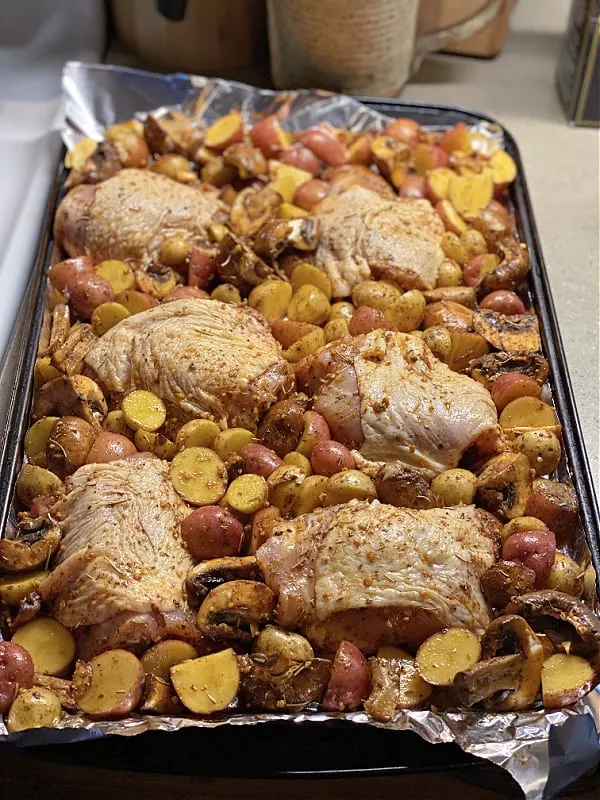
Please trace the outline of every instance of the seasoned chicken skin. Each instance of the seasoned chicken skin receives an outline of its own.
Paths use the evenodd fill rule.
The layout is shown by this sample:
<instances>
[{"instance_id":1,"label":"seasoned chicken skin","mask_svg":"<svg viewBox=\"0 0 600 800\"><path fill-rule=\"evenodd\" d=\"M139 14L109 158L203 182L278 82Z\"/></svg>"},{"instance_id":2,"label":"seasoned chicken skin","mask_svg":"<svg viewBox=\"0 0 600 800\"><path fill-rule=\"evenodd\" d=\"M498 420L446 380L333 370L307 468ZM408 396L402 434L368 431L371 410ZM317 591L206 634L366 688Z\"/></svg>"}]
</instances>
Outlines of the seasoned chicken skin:
<instances>
[{"instance_id":1,"label":"seasoned chicken skin","mask_svg":"<svg viewBox=\"0 0 600 800\"><path fill-rule=\"evenodd\" d=\"M330 344L302 363L297 370L299 387L314 397L313 409L326 418L334 438L358 450L365 459L376 462L399 461L408 466L420 467L433 474L457 466L463 451L483 433L497 427L497 412L489 392L479 383L468 377L452 371L434 356L422 340L407 334L378 330Z\"/></svg>"},{"instance_id":2,"label":"seasoned chicken skin","mask_svg":"<svg viewBox=\"0 0 600 800\"><path fill-rule=\"evenodd\" d=\"M333 194L320 202L313 213L319 223L319 240L314 259L315 265L327 273L331 281L334 296L340 298L349 295L354 285L371 277L388 280L404 288L431 289L436 285L439 267L444 257L440 242L445 228L428 200L407 198L388 199L369 189L354 185L341 194Z\"/></svg>"},{"instance_id":3,"label":"seasoned chicken skin","mask_svg":"<svg viewBox=\"0 0 600 800\"><path fill-rule=\"evenodd\" d=\"M66 496L52 509L52 515L60 521L63 537L56 567L41 585L40 592L44 601L49 603L56 619L79 634L79 653L86 657L113 647L134 648L168 636L194 640L200 638L183 593L183 582L192 561L180 538L180 523L190 511L172 487L167 463L152 456L140 455L123 460L84 466L66 481Z\"/></svg>"},{"instance_id":4,"label":"seasoned chicken skin","mask_svg":"<svg viewBox=\"0 0 600 800\"><path fill-rule=\"evenodd\" d=\"M92 348L84 360L105 391L114 398L134 389L152 390L176 413L185 418L212 416L217 422L254 428L261 413L293 387L292 372L263 317L252 309L207 299L185 299L168 303L131 316L110 329Z\"/></svg>"},{"instance_id":5,"label":"seasoned chicken skin","mask_svg":"<svg viewBox=\"0 0 600 800\"><path fill-rule=\"evenodd\" d=\"M125 169L98 185L80 185L71 190L62 201L57 212L55 224L55 236L57 243L71 256L88 255L95 263L110 259L123 260L137 266L148 265L156 256L161 240L180 233L194 246L207 243L207 226L224 212L224 207L219 199L212 194L200 189L181 184L165 176L147 170Z\"/></svg>"},{"instance_id":6,"label":"seasoned chicken skin","mask_svg":"<svg viewBox=\"0 0 600 800\"><path fill-rule=\"evenodd\" d=\"M385 645L404 645L415 649L425 638L444 627L459 626L481 632L489 622L489 612L479 586L479 579L498 557L500 525L493 516L472 506L418 510L398 508L373 501L352 501L344 505L320 509L292 520L276 523L273 536L256 552L258 562L267 583L278 595L277 618L281 625L302 630L315 646L332 653L343 639L351 641L368 654Z\"/></svg>"}]
</instances>

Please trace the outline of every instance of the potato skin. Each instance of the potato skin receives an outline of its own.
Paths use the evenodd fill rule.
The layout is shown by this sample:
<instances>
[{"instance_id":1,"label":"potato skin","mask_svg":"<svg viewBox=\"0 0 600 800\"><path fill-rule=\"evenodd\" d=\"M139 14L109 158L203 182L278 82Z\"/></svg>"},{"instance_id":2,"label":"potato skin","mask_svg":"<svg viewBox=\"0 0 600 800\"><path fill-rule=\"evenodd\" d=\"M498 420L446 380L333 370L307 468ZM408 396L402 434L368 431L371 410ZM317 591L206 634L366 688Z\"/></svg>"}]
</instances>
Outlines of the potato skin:
<instances>
[{"instance_id":1,"label":"potato skin","mask_svg":"<svg viewBox=\"0 0 600 800\"><path fill-rule=\"evenodd\" d=\"M518 561L536 572L535 588L540 589L545 587L553 565L556 551L556 539L551 530L541 530L539 531L524 531L515 533L504 542L502 553L502 558L507 561Z\"/></svg>"},{"instance_id":2,"label":"potato skin","mask_svg":"<svg viewBox=\"0 0 600 800\"><path fill-rule=\"evenodd\" d=\"M239 554L243 543L244 533L243 524L227 510L217 505L209 505L195 509L183 522L181 526L182 537L193 558L199 561L227 556L234 556Z\"/></svg>"},{"instance_id":3,"label":"potato skin","mask_svg":"<svg viewBox=\"0 0 600 800\"><path fill-rule=\"evenodd\" d=\"M48 440L46 447L46 460L49 468L63 479L85 464L91 448L96 438L96 431L89 423L78 417L67 416L60 419L55 423L52 433Z\"/></svg>"},{"instance_id":4,"label":"potato skin","mask_svg":"<svg viewBox=\"0 0 600 800\"><path fill-rule=\"evenodd\" d=\"M272 450L281 458L296 448L304 429L304 414L308 398L301 396L296 396L275 403L265 416L258 429L258 437L263 444Z\"/></svg>"},{"instance_id":5,"label":"potato skin","mask_svg":"<svg viewBox=\"0 0 600 800\"><path fill-rule=\"evenodd\" d=\"M244 472L259 475L266 478L276 469L283 465L283 461L274 450L257 443L251 443L243 448L240 453L242 460L242 467Z\"/></svg>"},{"instance_id":6,"label":"potato skin","mask_svg":"<svg viewBox=\"0 0 600 800\"><path fill-rule=\"evenodd\" d=\"M576 492L573 487L566 483L541 478L534 480L532 490L527 503L525 514L541 519L555 534L559 544L570 542L575 534L578 524L578 505Z\"/></svg>"},{"instance_id":7,"label":"potato skin","mask_svg":"<svg viewBox=\"0 0 600 800\"><path fill-rule=\"evenodd\" d=\"M514 596L524 594L533 590L537 572L521 563L508 561L499 561L487 570L480 579L481 589L487 601L492 608L503 609Z\"/></svg>"},{"instance_id":8,"label":"potato skin","mask_svg":"<svg viewBox=\"0 0 600 800\"><path fill-rule=\"evenodd\" d=\"M88 453L86 461L87 464L96 463L107 463L111 461L122 459L138 452L132 441L125 436L107 431L104 431L99 434Z\"/></svg>"},{"instance_id":9,"label":"potato skin","mask_svg":"<svg viewBox=\"0 0 600 800\"><path fill-rule=\"evenodd\" d=\"M431 489L429 483L418 470L394 463L389 463L382 467L375 478L375 484L380 501L398 507L403 507L417 509L426 509L439 506L440 502Z\"/></svg>"},{"instance_id":10,"label":"potato skin","mask_svg":"<svg viewBox=\"0 0 600 800\"><path fill-rule=\"evenodd\" d=\"M103 303L115 300L115 294L113 288L107 280L96 274L82 274L73 282L70 288L70 302L71 308L76 315L83 318L89 318L96 307Z\"/></svg>"},{"instance_id":11,"label":"potato skin","mask_svg":"<svg viewBox=\"0 0 600 800\"><path fill-rule=\"evenodd\" d=\"M33 685L34 675L34 666L32 658L26 650L16 643L1 641L0 646L0 715L7 712L19 688L29 688Z\"/></svg>"},{"instance_id":12,"label":"potato skin","mask_svg":"<svg viewBox=\"0 0 600 800\"><path fill-rule=\"evenodd\" d=\"M330 679L321 705L325 711L349 711L357 709L369 695L371 686L371 677L368 664L363 654L356 645L348 641L342 641L339 646L333 662Z\"/></svg>"},{"instance_id":13,"label":"potato skin","mask_svg":"<svg viewBox=\"0 0 600 800\"><path fill-rule=\"evenodd\" d=\"M313 447L310 456L311 465L315 473L329 477L343 470L355 468L355 460L350 450L344 445L333 440L316 441Z\"/></svg>"}]
</instances>

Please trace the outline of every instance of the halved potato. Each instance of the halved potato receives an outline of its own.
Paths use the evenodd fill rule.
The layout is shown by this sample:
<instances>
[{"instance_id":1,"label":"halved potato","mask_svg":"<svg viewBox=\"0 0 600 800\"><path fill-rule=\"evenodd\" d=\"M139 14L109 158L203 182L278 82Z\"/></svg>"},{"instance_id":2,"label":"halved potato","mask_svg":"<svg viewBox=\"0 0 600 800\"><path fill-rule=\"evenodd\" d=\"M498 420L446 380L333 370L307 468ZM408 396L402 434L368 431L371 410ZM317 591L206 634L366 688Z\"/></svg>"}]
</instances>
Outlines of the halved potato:
<instances>
[{"instance_id":1,"label":"halved potato","mask_svg":"<svg viewBox=\"0 0 600 800\"><path fill-rule=\"evenodd\" d=\"M456 674L470 668L479 660L481 653L481 648L478 636L472 631L461 628L449 628L431 636L420 646L416 656L416 666L421 677L430 684L440 686L447 686L451 684Z\"/></svg>"},{"instance_id":2,"label":"halved potato","mask_svg":"<svg viewBox=\"0 0 600 800\"><path fill-rule=\"evenodd\" d=\"M240 683L240 673L235 652L230 648L225 650L195 659L185 661L172 667L170 673L172 684L183 705L195 714L210 714L223 710L229 706L237 696Z\"/></svg>"},{"instance_id":3,"label":"halved potato","mask_svg":"<svg viewBox=\"0 0 600 800\"><path fill-rule=\"evenodd\" d=\"M221 432L219 427L214 421L203 419L196 419L184 424L177 433L175 444L177 450L192 447L211 447L216 437Z\"/></svg>"},{"instance_id":4,"label":"halved potato","mask_svg":"<svg viewBox=\"0 0 600 800\"><path fill-rule=\"evenodd\" d=\"M40 617L24 625L15 632L12 640L28 651L33 660L36 672L54 676L59 676L65 673L75 658L75 641L70 631L55 619L47 617Z\"/></svg>"},{"instance_id":5,"label":"halved potato","mask_svg":"<svg viewBox=\"0 0 600 800\"><path fill-rule=\"evenodd\" d=\"M10 709L6 722L7 730L12 733L33 728L52 727L60 720L61 712L61 706L59 698L50 690L39 686L35 686L29 689L20 689Z\"/></svg>"},{"instance_id":6,"label":"halved potato","mask_svg":"<svg viewBox=\"0 0 600 800\"><path fill-rule=\"evenodd\" d=\"M30 461L35 461L40 456L44 457L47 442L51 435L55 425L59 418L55 416L48 416L40 419L30 427L25 436L24 445L25 453ZM45 460L44 463L40 462L39 466L45 466Z\"/></svg>"},{"instance_id":7,"label":"halved potato","mask_svg":"<svg viewBox=\"0 0 600 800\"><path fill-rule=\"evenodd\" d=\"M19 499L24 506L30 508L35 498L41 495L47 495L52 494L58 491L62 488L63 484L58 476L46 469L30 463L26 463L22 468L18 476L16 484L16 492Z\"/></svg>"},{"instance_id":8,"label":"halved potato","mask_svg":"<svg viewBox=\"0 0 600 800\"><path fill-rule=\"evenodd\" d=\"M93 719L112 719L127 715L138 705L142 697L145 673L140 660L130 652L120 649L105 651L88 662L92 672L89 687L78 699L79 709Z\"/></svg>"},{"instance_id":9,"label":"halved potato","mask_svg":"<svg viewBox=\"0 0 600 800\"><path fill-rule=\"evenodd\" d=\"M98 274L110 283L116 296L122 292L133 289L135 282L135 276L131 267L125 262L118 260L107 260L96 265L95 269Z\"/></svg>"},{"instance_id":10,"label":"halved potato","mask_svg":"<svg viewBox=\"0 0 600 800\"><path fill-rule=\"evenodd\" d=\"M142 656L140 660L146 674L154 676L165 681L169 681L170 677L170 668L176 664L188 659L198 658L198 651L186 641L172 639L159 642L148 649Z\"/></svg>"},{"instance_id":11,"label":"halved potato","mask_svg":"<svg viewBox=\"0 0 600 800\"><path fill-rule=\"evenodd\" d=\"M516 435L524 433L532 429L543 429L548 430L558 435L562 429L553 408L536 397L523 396L509 402L501 413L499 419L500 426Z\"/></svg>"},{"instance_id":12,"label":"halved potato","mask_svg":"<svg viewBox=\"0 0 600 800\"><path fill-rule=\"evenodd\" d=\"M30 573L13 575L8 576L0 579L0 600L10 606L17 606L32 592L36 591L43 580L50 574L48 570L41 569Z\"/></svg>"},{"instance_id":13,"label":"halved potato","mask_svg":"<svg viewBox=\"0 0 600 800\"><path fill-rule=\"evenodd\" d=\"M121 406L126 424L135 431L141 428L147 431L156 431L164 424L166 417L166 409L162 400L152 392L144 390L133 390L124 397Z\"/></svg>"},{"instance_id":14,"label":"halved potato","mask_svg":"<svg viewBox=\"0 0 600 800\"><path fill-rule=\"evenodd\" d=\"M545 660L542 669L542 696L544 707L548 709L560 708L574 704L582 697L593 688L596 680L596 674L590 663L585 659L579 656L561 653L556 653Z\"/></svg>"},{"instance_id":15,"label":"halved potato","mask_svg":"<svg viewBox=\"0 0 600 800\"><path fill-rule=\"evenodd\" d=\"M164 680L153 675L147 675L144 688L144 698L143 703L140 708L141 712L148 713L163 714L168 715L185 713L185 709L181 703L171 683L170 679Z\"/></svg>"},{"instance_id":16,"label":"halved potato","mask_svg":"<svg viewBox=\"0 0 600 800\"><path fill-rule=\"evenodd\" d=\"M129 311L124 305L117 302L111 301L100 304L93 310L91 317L91 322L94 333L100 337L117 324L131 315Z\"/></svg>"},{"instance_id":17,"label":"halved potato","mask_svg":"<svg viewBox=\"0 0 600 800\"><path fill-rule=\"evenodd\" d=\"M214 451L204 447L190 447L183 450L172 459L170 472L173 486L183 499L191 504L200 506L213 504L218 502L226 492L228 477L227 469L224 463Z\"/></svg>"},{"instance_id":18,"label":"halved potato","mask_svg":"<svg viewBox=\"0 0 600 800\"><path fill-rule=\"evenodd\" d=\"M267 482L264 477L256 474L244 474L234 479L229 486L226 493L223 501L225 505L243 514L250 514L254 513L260 509L266 504L268 497L268 489Z\"/></svg>"}]
</instances>

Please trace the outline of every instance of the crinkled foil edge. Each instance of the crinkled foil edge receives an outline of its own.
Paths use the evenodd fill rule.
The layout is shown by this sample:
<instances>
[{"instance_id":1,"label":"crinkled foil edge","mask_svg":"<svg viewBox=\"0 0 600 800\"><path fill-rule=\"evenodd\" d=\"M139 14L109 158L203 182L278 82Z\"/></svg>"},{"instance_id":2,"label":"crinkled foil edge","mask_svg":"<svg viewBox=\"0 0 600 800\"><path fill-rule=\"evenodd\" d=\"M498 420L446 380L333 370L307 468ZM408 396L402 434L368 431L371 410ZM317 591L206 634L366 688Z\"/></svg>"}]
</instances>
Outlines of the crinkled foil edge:
<instances>
[{"instance_id":1,"label":"crinkled foil edge","mask_svg":"<svg viewBox=\"0 0 600 800\"><path fill-rule=\"evenodd\" d=\"M553 712L535 711L520 713L493 714L477 711L432 712L426 711L399 711L393 723L377 723L364 712L334 714L308 710L292 714L243 714L235 710L216 719L139 715L115 721L91 722L80 715L71 715L64 718L55 729L42 729L9 734L0 721L0 741L27 746L84 740L106 735L132 736L148 731L175 731L185 728L253 725L272 722L319 723L332 720L416 733L429 743L454 743L470 754L487 760L507 770L521 787L527 800L540 800L551 797L595 765L600 757L600 688L596 688L573 708ZM234 107L239 108L247 121L261 114L280 111L285 126L292 130L310 126L323 121L357 130L382 129L388 118L352 98L326 92L309 90L284 93L258 89L236 82L181 74L160 75L127 68L70 62L65 65L63 76L64 120L61 133L66 146L71 148L82 135L99 140L105 127L113 122L135 116L142 117L151 110L159 115L173 108L184 110L200 125L208 125ZM502 147L503 137L502 128L483 122L476 126L478 147L490 151Z\"/></svg>"}]
</instances>

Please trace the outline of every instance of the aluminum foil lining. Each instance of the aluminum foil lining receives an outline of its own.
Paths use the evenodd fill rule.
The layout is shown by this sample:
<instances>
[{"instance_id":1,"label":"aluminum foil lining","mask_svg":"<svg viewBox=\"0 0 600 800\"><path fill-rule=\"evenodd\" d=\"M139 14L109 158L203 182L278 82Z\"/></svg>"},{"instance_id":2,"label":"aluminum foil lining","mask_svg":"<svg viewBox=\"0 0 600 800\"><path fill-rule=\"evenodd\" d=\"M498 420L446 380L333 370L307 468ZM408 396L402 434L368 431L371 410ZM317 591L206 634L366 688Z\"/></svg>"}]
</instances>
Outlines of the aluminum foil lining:
<instances>
[{"instance_id":1,"label":"aluminum foil lining","mask_svg":"<svg viewBox=\"0 0 600 800\"><path fill-rule=\"evenodd\" d=\"M183 728L252 725L277 721L304 724L343 719L349 724L366 725L416 733L429 743L454 743L470 754L490 761L507 770L521 787L527 800L547 800L596 765L600 757L600 688L596 688L574 707L553 712L539 710L521 713L487 713L480 711L458 711L439 713L427 710L398 712L394 722L385 725L375 722L364 712L334 714L308 710L292 714L241 714L237 709L216 719L139 715L116 721L91 722L80 715L67 715L55 729L42 729L10 734L0 721L0 741L26 746L86 740L109 734L129 736L149 731L175 731ZM248 122L258 114L282 111L284 127L296 130L324 121L356 130L382 129L388 118L350 97L310 90L286 93L261 90L240 83L181 74L161 75L125 68L68 62L63 73L64 115L62 137L68 148L84 135L99 141L106 125L135 116L142 119L150 110L159 115L176 108L189 114L198 125L208 125L234 107L239 108ZM476 128L478 147L489 152L502 147L503 136L500 127L483 122Z\"/></svg>"}]
</instances>

